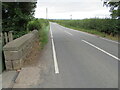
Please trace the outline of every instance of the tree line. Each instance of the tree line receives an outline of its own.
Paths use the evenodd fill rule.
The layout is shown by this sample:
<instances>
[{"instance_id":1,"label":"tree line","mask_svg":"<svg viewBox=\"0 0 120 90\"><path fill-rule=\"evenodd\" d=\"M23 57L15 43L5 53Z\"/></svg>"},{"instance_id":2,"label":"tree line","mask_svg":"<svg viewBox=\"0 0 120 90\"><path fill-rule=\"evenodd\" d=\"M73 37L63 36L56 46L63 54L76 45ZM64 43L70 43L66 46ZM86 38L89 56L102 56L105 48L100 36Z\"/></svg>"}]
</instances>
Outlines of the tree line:
<instances>
[{"instance_id":1,"label":"tree line","mask_svg":"<svg viewBox=\"0 0 120 90\"><path fill-rule=\"evenodd\" d=\"M36 19L33 17L35 10L36 6L36 2L2 2L2 30L5 31L14 31L15 37L16 38L21 36L26 33L27 33L27 26L28 22L34 20L32 19ZM110 2L110 0L102 0L104 1L104 5L107 5L105 6L110 7L110 9L112 20L104 19L106 20L101 19L97 20L97 19L84 20L80 21L73 21L73 22L78 23L83 27L87 24L87 26L85 27L93 28L93 26L95 25L97 25L97 26L95 26L94 29L96 29L100 30L100 28L98 27L104 24L104 27L101 28L101 31L106 33L107 30L107 33L111 33L111 30L114 30L112 34L115 35L118 31L115 29L120 29L119 25L118 25L120 22L120 20L118 21L116 21L116 19L120 19L120 0L119 2ZM107 26L109 29L104 30ZM98 26L98 23L100 24L102 24ZM69 22L69 23L73 23L71 22ZM92 24L89 23L93 22L92 23ZM68 24L68 20L67 22Z\"/></svg>"}]
</instances>

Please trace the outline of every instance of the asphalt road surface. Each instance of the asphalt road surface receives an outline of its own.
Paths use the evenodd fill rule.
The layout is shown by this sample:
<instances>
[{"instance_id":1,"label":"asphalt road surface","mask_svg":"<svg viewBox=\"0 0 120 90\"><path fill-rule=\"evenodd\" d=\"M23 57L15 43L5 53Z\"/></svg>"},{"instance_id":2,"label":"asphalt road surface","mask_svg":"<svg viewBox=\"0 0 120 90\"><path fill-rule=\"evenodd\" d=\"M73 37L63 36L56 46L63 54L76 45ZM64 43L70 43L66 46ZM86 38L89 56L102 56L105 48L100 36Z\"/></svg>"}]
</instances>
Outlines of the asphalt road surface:
<instances>
[{"instance_id":1,"label":"asphalt road surface","mask_svg":"<svg viewBox=\"0 0 120 90\"><path fill-rule=\"evenodd\" d=\"M55 85L59 84L58 87L63 88L118 88L118 65L119 59L117 58L118 56L118 44L117 42L102 38L95 35L90 34L79 31L72 30L59 25L55 23L52 23L50 24L51 28L51 32L53 36L51 36L53 40L52 43L53 48L54 68L54 77L57 77L54 79L56 79L54 83L56 83ZM51 83L49 81L45 83Z\"/></svg>"}]
</instances>

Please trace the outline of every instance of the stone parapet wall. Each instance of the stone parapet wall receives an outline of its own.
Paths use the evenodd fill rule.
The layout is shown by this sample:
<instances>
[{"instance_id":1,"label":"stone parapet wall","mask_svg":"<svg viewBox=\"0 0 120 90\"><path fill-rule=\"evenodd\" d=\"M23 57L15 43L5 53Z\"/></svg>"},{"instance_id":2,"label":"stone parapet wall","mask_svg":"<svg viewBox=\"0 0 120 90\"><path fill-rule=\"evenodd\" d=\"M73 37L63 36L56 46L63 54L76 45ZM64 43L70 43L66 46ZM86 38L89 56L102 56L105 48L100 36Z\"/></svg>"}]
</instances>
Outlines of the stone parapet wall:
<instances>
[{"instance_id":1,"label":"stone parapet wall","mask_svg":"<svg viewBox=\"0 0 120 90\"><path fill-rule=\"evenodd\" d=\"M9 70L14 70L21 69L22 65L23 65L24 61L31 52L34 45L34 44L38 43L39 45L39 35L37 30L35 30L23 36L12 41L8 43L3 47L5 58L6 69Z\"/></svg>"}]
</instances>

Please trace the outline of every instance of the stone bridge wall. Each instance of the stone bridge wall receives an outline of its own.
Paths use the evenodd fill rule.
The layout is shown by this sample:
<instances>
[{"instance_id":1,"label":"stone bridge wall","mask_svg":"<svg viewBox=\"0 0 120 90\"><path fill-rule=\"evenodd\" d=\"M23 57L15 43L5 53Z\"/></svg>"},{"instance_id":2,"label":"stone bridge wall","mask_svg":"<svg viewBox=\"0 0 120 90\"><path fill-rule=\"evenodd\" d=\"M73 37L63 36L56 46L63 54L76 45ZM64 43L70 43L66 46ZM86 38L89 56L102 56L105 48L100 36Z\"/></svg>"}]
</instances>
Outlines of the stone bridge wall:
<instances>
[{"instance_id":1,"label":"stone bridge wall","mask_svg":"<svg viewBox=\"0 0 120 90\"><path fill-rule=\"evenodd\" d=\"M24 62L28 55L32 52L33 47L37 42L39 45L39 35L37 30L35 30L23 36L12 41L8 43L3 47L5 58L6 69L9 70L16 70L21 69L22 66Z\"/></svg>"}]
</instances>

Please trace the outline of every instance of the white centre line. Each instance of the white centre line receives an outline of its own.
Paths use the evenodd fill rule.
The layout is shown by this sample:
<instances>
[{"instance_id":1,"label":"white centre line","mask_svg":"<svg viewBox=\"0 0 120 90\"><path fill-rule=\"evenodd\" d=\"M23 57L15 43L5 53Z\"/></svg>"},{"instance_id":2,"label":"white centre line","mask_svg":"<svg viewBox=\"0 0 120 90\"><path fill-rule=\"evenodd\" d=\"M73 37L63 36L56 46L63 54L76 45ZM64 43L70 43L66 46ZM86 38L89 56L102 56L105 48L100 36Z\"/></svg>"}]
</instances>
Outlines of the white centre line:
<instances>
[{"instance_id":1,"label":"white centre line","mask_svg":"<svg viewBox=\"0 0 120 90\"><path fill-rule=\"evenodd\" d=\"M51 35L52 45L53 57L54 61L55 73L58 74L59 74L59 70L58 65L56 54L55 47L53 39L53 35L52 32L51 27L50 25L50 29Z\"/></svg>"},{"instance_id":2,"label":"white centre line","mask_svg":"<svg viewBox=\"0 0 120 90\"><path fill-rule=\"evenodd\" d=\"M120 59L117 57L111 54L100 48L84 40L81 40L84 42L95 48L99 50L112 57L115 59L116 59L120 61Z\"/></svg>"},{"instance_id":3,"label":"white centre line","mask_svg":"<svg viewBox=\"0 0 120 90\"><path fill-rule=\"evenodd\" d=\"M96 35L85 32L73 29L65 27L59 24L58 23L59 26L65 29L70 30L74 32L81 33L91 36L96 37Z\"/></svg>"},{"instance_id":4,"label":"white centre line","mask_svg":"<svg viewBox=\"0 0 120 90\"><path fill-rule=\"evenodd\" d=\"M72 36L74 36L72 34L66 31L65 30L66 33Z\"/></svg>"}]
</instances>

